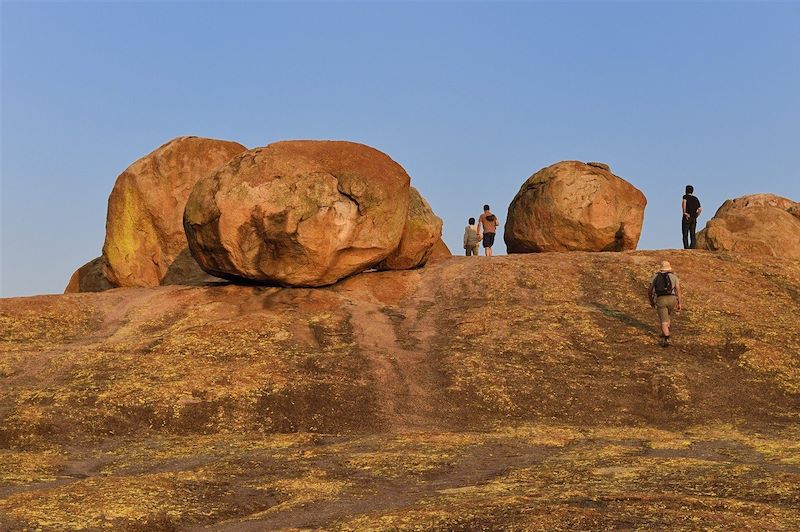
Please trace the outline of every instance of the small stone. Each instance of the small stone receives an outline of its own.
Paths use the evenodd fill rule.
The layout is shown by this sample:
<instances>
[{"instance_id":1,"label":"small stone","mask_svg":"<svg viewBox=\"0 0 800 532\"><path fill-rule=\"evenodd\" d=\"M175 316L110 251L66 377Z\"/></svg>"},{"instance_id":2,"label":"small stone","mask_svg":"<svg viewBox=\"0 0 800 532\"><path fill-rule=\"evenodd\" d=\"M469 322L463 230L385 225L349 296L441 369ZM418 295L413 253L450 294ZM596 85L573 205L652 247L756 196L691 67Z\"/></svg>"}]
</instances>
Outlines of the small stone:
<instances>
[{"instance_id":1,"label":"small stone","mask_svg":"<svg viewBox=\"0 0 800 532\"><path fill-rule=\"evenodd\" d=\"M586 162L587 165L603 169L603 170L610 171L610 167L608 164L599 162Z\"/></svg>"}]
</instances>

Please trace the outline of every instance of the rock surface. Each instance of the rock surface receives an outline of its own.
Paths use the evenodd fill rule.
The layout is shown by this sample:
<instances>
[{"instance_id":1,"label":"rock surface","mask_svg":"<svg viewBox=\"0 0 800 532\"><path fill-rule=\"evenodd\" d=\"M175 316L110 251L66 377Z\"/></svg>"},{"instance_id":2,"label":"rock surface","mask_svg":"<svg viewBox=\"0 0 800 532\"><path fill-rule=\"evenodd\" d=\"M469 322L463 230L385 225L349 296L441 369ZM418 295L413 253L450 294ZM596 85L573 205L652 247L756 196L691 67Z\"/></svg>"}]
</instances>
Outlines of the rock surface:
<instances>
[{"instance_id":1,"label":"rock surface","mask_svg":"<svg viewBox=\"0 0 800 532\"><path fill-rule=\"evenodd\" d=\"M646 202L645 196L631 184L603 168L577 161L563 161L547 167L533 174L522 186L509 207L505 228L504 237L509 254L547 251L619 251L635 249L640 236Z\"/></svg>"},{"instance_id":2,"label":"rock surface","mask_svg":"<svg viewBox=\"0 0 800 532\"><path fill-rule=\"evenodd\" d=\"M188 201L184 216L184 225L192 254L203 269L213 275L230 279L275 283L286 286L324 286L376 265L396 249L400 241L408 212L410 178L399 164L380 151L361 144L333 141L285 141L242 153L214 174L198 183Z\"/></svg>"},{"instance_id":3,"label":"rock surface","mask_svg":"<svg viewBox=\"0 0 800 532\"><path fill-rule=\"evenodd\" d=\"M458 256L414 270L364 273L325 289L225 285L205 287L170 286L0 300L0 530L420 530L686 530L796 530L799 522L800 366L797 359L800 260L681 251L499 255L488 261ZM675 318L674 345L665 351L657 345L657 320L643 289L663 258L680 274L688 309Z\"/></svg>"},{"instance_id":4,"label":"rock surface","mask_svg":"<svg viewBox=\"0 0 800 532\"><path fill-rule=\"evenodd\" d=\"M208 175L229 161L233 156L247 149L235 142L195 137L177 137L130 165L117 179L109 199L103 255L105 259L105 275L115 286L159 286L167 276L175 278L175 273L170 271L176 258L186 251L187 245L182 223L184 207L190 192L199 179ZM190 262L177 266L192 279L204 275L197 265Z\"/></svg>"},{"instance_id":5,"label":"rock surface","mask_svg":"<svg viewBox=\"0 0 800 532\"><path fill-rule=\"evenodd\" d=\"M453 256L452 253L444 241L440 237L439 241L433 246L429 259L428 258L429 262L432 262L449 258Z\"/></svg>"},{"instance_id":6,"label":"rock surface","mask_svg":"<svg viewBox=\"0 0 800 532\"><path fill-rule=\"evenodd\" d=\"M610 167L608 164L599 162L587 162L586 164L590 166L596 167L607 171L611 171Z\"/></svg>"},{"instance_id":7,"label":"rock surface","mask_svg":"<svg viewBox=\"0 0 800 532\"><path fill-rule=\"evenodd\" d=\"M378 269L387 270L398 270L411 269L424 266L431 256L434 246L441 240L443 223L442 219L435 215L428 202L424 199L416 188L410 186L409 211L400 242L397 248L385 259L378 265Z\"/></svg>"},{"instance_id":8,"label":"rock surface","mask_svg":"<svg viewBox=\"0 0 800 532\"><path fill-rule=\"evenodd\" d=\"M705 227L697 236L697 247L701 249L783 257L800 259L800 204L792 200L771 194L756 194L725 201Z\"/></svg>"},{"instance_id":9,"label":"rock surface","mask_svg":"<svg viewBox=\"0 0 800 532\"><path fill-rule=\"evenodd\" d=\"M100 292L114 287L107 278L104 272L104 261L102 256L89 261L79 268L72 274L64 293L93 292Z\"/></svg>"}]
</instances>

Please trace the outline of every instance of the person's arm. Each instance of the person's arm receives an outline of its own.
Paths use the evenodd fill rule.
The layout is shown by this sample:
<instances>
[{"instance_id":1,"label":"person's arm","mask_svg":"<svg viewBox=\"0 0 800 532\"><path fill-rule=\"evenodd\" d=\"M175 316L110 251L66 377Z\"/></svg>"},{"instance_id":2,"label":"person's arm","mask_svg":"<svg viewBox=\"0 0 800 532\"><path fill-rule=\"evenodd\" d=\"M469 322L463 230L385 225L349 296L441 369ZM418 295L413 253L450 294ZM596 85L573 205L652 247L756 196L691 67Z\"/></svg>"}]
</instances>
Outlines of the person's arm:
<instances>
[{"instance_id":1,"label":"person's arm","mask_svg":"<svg viewBox=\"0 0 800 532\"><path fill-rule=\"evenodd\" d=\"M682 310L682 300L683 302L682 289L680 283L678 283L677 288L677 295L678 301L676 309L679 311Z\"/></svg>"},{"instance_id":2,"label":"person's arm","mask_svg":"<svg viewBox=\"0 0 800 532\"><path fill-rule=\"evenodd\" d=\"M683 217L688 219L689 217L689 215L686 210L686 200L684 197L682 200L682 209Z\"/></svg>"},{"instance_id":3,"label":"person's arm","mask_svg":"<svg viewBox=\"0 0 800 532\"><path fill-rule=\"evenodd\" d=\"M651 281L648 292L648 295L649 301L652 307L656 307L656 300L655 287L653 282Z\"/></svg>"}]
</instances>

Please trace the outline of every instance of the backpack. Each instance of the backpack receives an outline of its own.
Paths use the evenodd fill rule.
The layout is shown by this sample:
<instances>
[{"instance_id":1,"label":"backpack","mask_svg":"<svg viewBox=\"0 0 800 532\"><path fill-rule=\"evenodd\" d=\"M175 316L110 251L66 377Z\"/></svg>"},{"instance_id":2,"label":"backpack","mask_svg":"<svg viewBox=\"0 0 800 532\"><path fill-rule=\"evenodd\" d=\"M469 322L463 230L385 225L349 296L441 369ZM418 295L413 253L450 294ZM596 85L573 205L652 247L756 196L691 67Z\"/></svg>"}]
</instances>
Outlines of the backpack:
<instances>
[{"instance_id":1,"label":"backpack","mask_svg":"<svg viewBox=\"0 0 800 532\"><path fill-rule=\"evenodd\" d=\"M657 296L673 295L673 288L671 279L668 272L658 272L653 282L655 291Z\"/></svg>"}]
</instances>

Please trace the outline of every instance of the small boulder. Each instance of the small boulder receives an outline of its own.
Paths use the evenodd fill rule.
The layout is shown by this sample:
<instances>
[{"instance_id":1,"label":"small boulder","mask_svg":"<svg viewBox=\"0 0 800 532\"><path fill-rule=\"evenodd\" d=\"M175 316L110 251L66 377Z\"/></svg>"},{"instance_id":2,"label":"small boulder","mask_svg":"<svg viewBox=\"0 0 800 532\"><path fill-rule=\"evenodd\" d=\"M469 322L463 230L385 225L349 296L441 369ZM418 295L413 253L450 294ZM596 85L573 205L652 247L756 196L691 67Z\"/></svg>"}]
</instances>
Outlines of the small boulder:
<instances>
[{"instance_id":1,"label":"small boulder","mask_svg":"<svg viewBox=\"0 0 800 532\"><path fill-rule=\"evenodd\" d=\"M725 201L705 227L697 236L697 248L718 251L727 251L755 255L765 255L800 259L800 204L792 200L771 194L756 194Z\"/></svg>"},{"instance_id":2,"label":"small boulder","mask_svg":"<svg viewBox=\"0 0 800 532\"><path fill-rule=\"evenodd\" d=\"M133 163L119 176L109 197L105 240L103 251L105 275L114 286L159 286L174 269L173 263L182 253L186 255L187 245L182 222L184 207L190 192L198 180L210 174L229 161L233 156L246 150L244 146L234 142L195 137L177 137ZM181 271L193 278L205 274L192 262L180 266Z\"/></svg>"},{"instance_id":3,"label":"small boulder","mask_svg":"<svg viewBox=\"0 0 800 532\"><path fill-rule=\"evenodd\" d=\"M628 182L612 173L601 163L584 163L577 161L563 161L547 167L535 173L524 183L510 205L506 221L504 237L509 253L521 253L551 251L619 251L635 249L640 236L646 203L644 194Z\"/></svg>"},{"instance_id":4,"label":"small boulder","mask_svg":"<svg viewBox=\"0 0 800 532\"><path fill-rule=\"evenodd\" d=\"M410 187L409 209L407 218L399 246L385 259L378 265L378 269L387 270L400 270L411 269L423 266L428 261L436 243L441 240L443 221L435 215L427 201L423 198L416 188Z\"/></svg>"},{"instance_id":5,"label":"small boulder","mask_svg":"<svg viewBox=\"0 0 800 532\"><path fill-rule=\"evenodd\" d=\"M437 243L433 247L431 253L428 259L428 262L433 262L449 258L453 256L451 252L445 242L440 238Z\"/></svg>"},{"instance_id":6,"label":"small boulder","mask_svg":"<svg viewBox=\"0 0 800 532\"><path fill-rule=\"evenodd\" d=\"M115 287L107 278L104 272L104 261L102 256L91 260L79 268L73 273L65 290L64 293L93 292L99 292Z\"/></svg>"},{"instance_id":7,"label":"small boulder","mask_svg":"<svg viewBox=\"0 0 800 532\"><path fill-rule=\"evenodd\" d=\"M192 255L206 272L223 278L274 283L286 286L322 286L377 265L398 247L408 214L410 178L402 167L385 154L373 148L358 143L329 141L285 141L242 153L212 175L198 182L188 200L184 215L184 226Z\"/></svg>"},{"instance_id":8,"label":"small boulder","mask_svg":"<svg viewBox=\"0 0 800 532\"><path fill-rule=\"evenodd\" d=\"M607 164L599 162L587 162L586 164L590 166L596 167L610 172L610 166Z\"/></svg>"}]
</instances>

